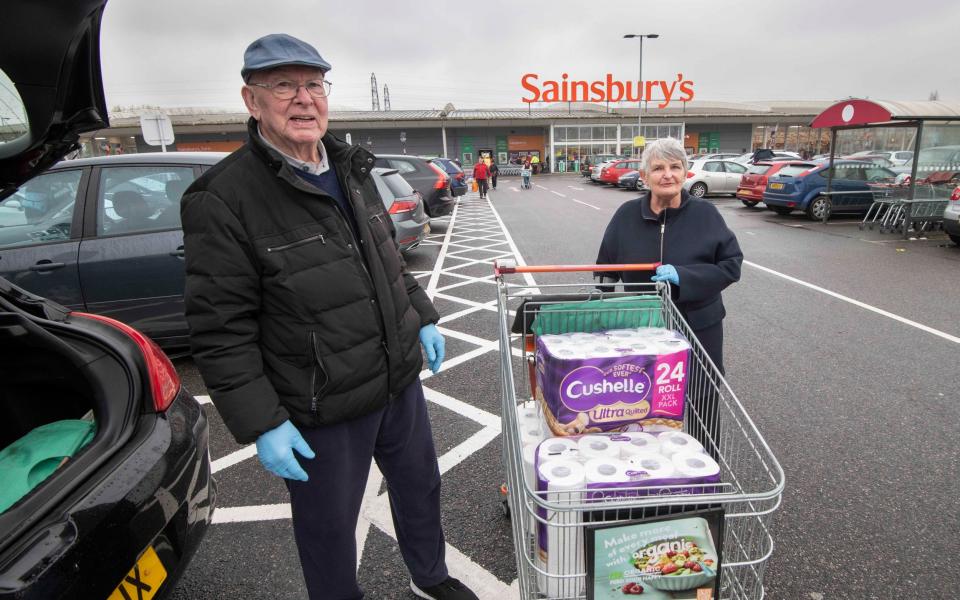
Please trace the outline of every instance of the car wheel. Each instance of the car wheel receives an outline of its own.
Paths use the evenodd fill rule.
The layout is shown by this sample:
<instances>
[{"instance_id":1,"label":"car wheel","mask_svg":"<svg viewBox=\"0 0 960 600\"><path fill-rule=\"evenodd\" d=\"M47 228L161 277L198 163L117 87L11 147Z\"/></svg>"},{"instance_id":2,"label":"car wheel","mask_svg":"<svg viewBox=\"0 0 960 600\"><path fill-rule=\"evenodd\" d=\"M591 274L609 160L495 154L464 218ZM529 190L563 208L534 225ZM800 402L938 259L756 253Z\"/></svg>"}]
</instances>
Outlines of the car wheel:
<instances>
[{"instance_id":1,"label":"car wheel","mask_svg":"<svg viewBox=\"0 0 960 600\"><path fill-rule=\"evenodd\" d=\"M689 189L690 194L698 198L702 198L706 195L707 191L707 185L701 182L697 182L691 186L690 191Z\"/></svg>"},{"instance_id":2,"label":"car wheel","mask_svg":"<svg viewBox=\"0 0 960 600\"><path fill-rule=\"evenodd\" d=\"M787 215L791 213L793 209L788 207L774 206L769 206L769 208L779 215Z\"/></svg>"},{"instance_id":3,"label":"car wheel","mask_svg":"<svg viewBox=\"0 0 960 600\"><path fill-rule=\"evenodd\" d=\"M960 235L948 234L948 237L952 240L954 244L960 246Z\"/></svg>"},{"instance_id":4,"label":"car wheel","mask_svg":"<svg viewBox=\"0 0 960 600\"><path fill-rule=\"evenodd\" d=\"M828 196L817 196L812 199L807 208L806 211L807 216L812 220L818 220L829 219L832 209L832 204Z\"/></svg>"},{"instance_id":5,"label":"car wheel","mask_svg":"<svg viewBox=\"0 0 960 600\"><path fill-rule=\"evenodd\" d=\"M760 201L752 201L741 199L741 201L744 205L745 206L749 208L753 208L756 207L759 202Z\"/></svg>"}]
</instances>

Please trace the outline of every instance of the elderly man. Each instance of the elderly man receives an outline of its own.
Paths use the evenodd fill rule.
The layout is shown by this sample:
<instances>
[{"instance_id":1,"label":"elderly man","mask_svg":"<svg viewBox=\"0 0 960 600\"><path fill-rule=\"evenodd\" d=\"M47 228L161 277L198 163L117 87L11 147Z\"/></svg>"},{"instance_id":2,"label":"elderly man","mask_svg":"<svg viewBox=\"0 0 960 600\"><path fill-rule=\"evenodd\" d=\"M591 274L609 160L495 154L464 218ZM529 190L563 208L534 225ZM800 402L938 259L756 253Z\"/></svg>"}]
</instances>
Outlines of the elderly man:
<instances>
[{"instance_id":1,"label":"elderly man","mask_svg":"<svg viewBox=\"0 0 960 600\"><path fill-rule=\"evenodd\" d=\"M444 342L435 325L439 317L427 295L407 271L393 238L393 227L370 173L375 158L360 147L351 147L327 132L330 66L311 45L290 36L274 34L254 41L244 54L242 97L250 114L248 143L204 174L189 188L181 204L187 276L185 301L194 358L218 411L239 443L255 442L262 466L284 480L289 490L296 541L310 599L352 599L364 597L356 579L355 527L372 458L386 478L397 538L417 597L433 599L477 599L473 593L447 573L440 516L440 477L419 374L422 343L431 369L437 373L444 356Z\"/></svg>"}]
</instances>

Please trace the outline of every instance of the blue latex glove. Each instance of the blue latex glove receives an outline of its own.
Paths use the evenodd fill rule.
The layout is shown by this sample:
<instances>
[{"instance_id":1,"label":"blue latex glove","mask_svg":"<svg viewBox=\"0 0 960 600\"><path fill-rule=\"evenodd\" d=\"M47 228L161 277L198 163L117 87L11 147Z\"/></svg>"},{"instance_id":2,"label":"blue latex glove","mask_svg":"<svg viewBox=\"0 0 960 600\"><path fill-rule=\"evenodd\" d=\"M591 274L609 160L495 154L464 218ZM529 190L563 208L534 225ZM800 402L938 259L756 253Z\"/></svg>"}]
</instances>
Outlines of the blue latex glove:
<instances>
[{"instance_id":1,"label":"blue latex glove","mask_svg":"<svg viewBox=\"0 0 960 600\"><path fill-rule=\"evenodd\" d=\"M666 281L674 285L679 285L679 276L677 271L674 266L668 264L657 267L655 275L651 277L651 280L655 282Z\"/></svg>"},{"instance_id":2,"label":"blue latex glove","mask_svg":"<svg viewBox=\"0 0 960 600\"><path fill-rule=\"evenodd\" d=\"M428 324L420 329L419 338L427 357L428 365L434 374L438 373L444 358L445 352L445 344L444 339L434 324Z\"/></svg>"},{"instance_id":3,"label":"blue latex glove","mask_svg":"<svg viewBox=\"0 0 960 600\"><path fill-rule=\"evenodd\" d=\"M315 454L294 425L288 420L275 428L260 435L256 442L257 451L259 459L265 468L270 472L283 478L302 481L308 481L308 476L297 461L293 453L293 449L307 459L313 459Z\"/></svg>"}]
</instances>

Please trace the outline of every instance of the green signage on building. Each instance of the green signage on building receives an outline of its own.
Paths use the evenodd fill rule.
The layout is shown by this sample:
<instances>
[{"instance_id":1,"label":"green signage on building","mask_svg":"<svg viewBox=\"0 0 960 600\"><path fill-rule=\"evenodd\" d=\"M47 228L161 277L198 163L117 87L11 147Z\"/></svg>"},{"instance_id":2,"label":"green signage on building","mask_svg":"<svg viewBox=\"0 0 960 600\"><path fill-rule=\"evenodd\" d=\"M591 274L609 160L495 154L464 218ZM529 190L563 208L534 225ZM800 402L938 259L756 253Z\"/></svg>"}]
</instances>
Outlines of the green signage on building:
<instances>
[{"instance_id":1,"label":"green signage on building","mask_svg":"<svg viewBox=\"0 0 960 600\"><path fill-rule=\"evenodd\" d=\"M699 134L698 149L699 152L718 152L720 148L720 136L719 132L702 132Z\"/></svg>"},{"instance_id":2,"label":"green signage on building","mask_svg":"<svg viewBox=\"0 0 960 600\"><path fill-rule=\"evenodd\" d=\"M474 152L473 137L469 136L465 136L460 139L461 160L466 164L473 164Z\"/></svg>"}]
</instances>

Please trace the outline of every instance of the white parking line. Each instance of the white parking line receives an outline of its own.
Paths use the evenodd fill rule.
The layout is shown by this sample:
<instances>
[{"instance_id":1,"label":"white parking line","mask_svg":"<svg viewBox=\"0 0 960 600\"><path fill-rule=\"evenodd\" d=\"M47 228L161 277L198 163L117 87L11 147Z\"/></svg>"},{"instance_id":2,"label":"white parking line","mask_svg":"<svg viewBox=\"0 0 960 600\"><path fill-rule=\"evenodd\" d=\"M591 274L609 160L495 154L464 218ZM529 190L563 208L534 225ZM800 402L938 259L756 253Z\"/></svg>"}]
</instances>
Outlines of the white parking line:
<instances>
[{"instance_id":1,"label":"white parking line","mask_svg":"<svg viewBox=\"0 0 960 600\"><path fill-rule=\"evenodd\" d=\"M596 210L602 210L598 207L593 205L576 199L572 199L573 201L574 202L587 206Z\"/></svg>"},{"instance_id":2,"label":"white parking line","mask_svg":"<svg viewBox=\"0 0 960 600\"><path fill-rule=\"evenodd\" d=\"M584 191L584 188L577 187L569 185L567 187L574 190L579 191Z\"/></svg>"},{"instance_id":3,"label":"white parking line","mask_svg":"<svg viewBox=\"0 0 960 600\"><path fill-rule=\"evenodd\" d=\"M234 465L256 455L257 451L255 444L251 444L211 462L211 473L215 473L221 470Z\"/></svg>"},{"instance_id":4,"label":"white parking line","mask_svg":"<svg viewBox=\"0 0 960 600\"><path fill-rule=\"evenodd\" d=\"M551 190L551 194L552 193L561 197L566 197L566 195L556 191Z\"/></svg>"},{"instance_id":5,"label":"white parking line","mask_svg":"<svg viewBox=\"0 0 960 600\"><path fill-rule=\"evenodd\" d=\"M900 316L887 311L821 287L749 261L744 260L745 264L792 282L822 293L896 321L942 338L953 343L960 344L960 337L955 336Z\"/></svg>"}]
</instances>

